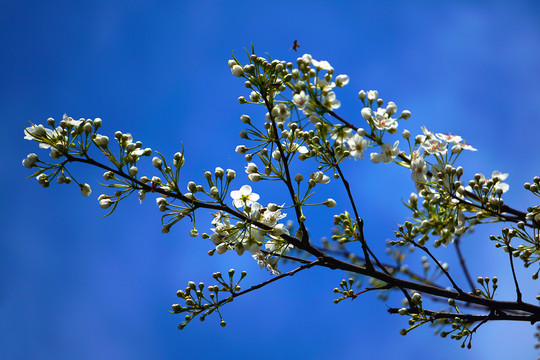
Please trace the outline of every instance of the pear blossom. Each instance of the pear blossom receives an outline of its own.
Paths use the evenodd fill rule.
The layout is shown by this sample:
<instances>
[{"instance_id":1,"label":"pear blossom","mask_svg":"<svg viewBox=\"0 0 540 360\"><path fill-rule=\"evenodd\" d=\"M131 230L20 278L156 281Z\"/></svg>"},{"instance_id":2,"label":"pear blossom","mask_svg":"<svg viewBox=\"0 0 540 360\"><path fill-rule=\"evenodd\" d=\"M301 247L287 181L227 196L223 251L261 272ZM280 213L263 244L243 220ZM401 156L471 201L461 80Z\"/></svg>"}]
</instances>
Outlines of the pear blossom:
<instances>
[{"instance_id":1,"label":"pear blossom","mask_svg":"<svg viewBox=\"0 0 540 360\"><path fill-rule=\"evenodd\" d=\"M244 231L240 234L238 239L242 244L245 250L246 250L253 254L260 253L260 248L264 240L264 235L257 228L253 227L249 227L248 229Z\"/></svg>"},{"instance_id":2,"label":"pear blossom","mask_svg":"<svg viewBox=\"0 0 540 360\"><path fill-rule=\"evenodd\" d=\"M447 143L439 140L437 139L432 139L425 141L422 145L427 154L439 154L444 155L447 151Z\"/></svg>"},{"instance_id":3,"label":"pear blossom","mask_svg":"<svg viewBox=\"0 0 540 360\"><path fill-rule=\"evenodd\" d=\"M303 110L308 102L309 100L309 96L307 96L303 90L300 93L296 94L293 95L293 99L292 100L299 110Z\"/></svg>"},{"instance_id":4,"label":"pear blossom","mask_svg":"<svg viewBox=\"0 0 540 360\"><path fill-rule=\"evenodd\" d=\"M33 140L40 141L39 146L41 148L47 149L51 147L51 145L41 142L38 138L45 138L50 139L54 138L55 134L53 130L44 127L44 126L40 124L38 125L33 125L24 129L25 134L24 139L27 140Z\"/></svg>"},{"instance_id":5,"label":"pear blossom","mask_svg":"<svg viewBox=\"0 0 540 360\"><path fill-rule=\"evenodd\" d=\"M336 126L332 129L332 133L331 138L333 141L334 139L337 144L341 144L349 140L352 136L352 129L349 128L345 126Z\"/></svg>"},{"instance_id":6,"label":"pear blossom","mask_svg":"<svg viewBox=\"0 0 540 360\"><path fill-rule=\"evenodd\" d=\"M305 154L309 152L308 151L307 147L298 144L293 142L294 143L291 143L289 147L289 151L292 153L296 153L297 152L301 154ZM272 154L272 156L275 158L273 159L279 160L281 154L279 153L279 149L276 149ZM278 151L279 155L275 154L278 158L274 157L274 152L277 151ZM283 147L287 147L287 144L283 143L282 142Z\"/></svg>"},{"instance_id":7,"label":"pear blossom","mask_svg":"<svg viewBox=\"0 0 540 360\"><path fill-rule=\"evenodd\" d=\"M477 149L470 145L466 143L461 143L463 144L460 144L463 150L476 151L477 151Z\"/></svg>"},{"instance_id":8,"label":"pear blossom","mask_svg":"<svg viewBox=\"0 0 540 360\"><path fill-rule=\"evenodd\" d=\"M369 145L369 141L358 134L357 133L346 141L350 151L350 156L354 158L354 160L357 160L358 158L363 159L364 157L364 150L366 150L367 149Z\"/></svg>"},{"instance_id":9,"label":"pear blossom","mask_svg":"<svg viewBox=\"0 0 540 360\"><path fill-rule=\"evenodd\" d=\"M428 140L434 139L435 137L435 135L424 126L422 126L421 129L424 135L418 135L417 134L416 139L418 143L422 143Z\"/></svg>"},{"instance_id":10,"label":"pear blossom","mask_svg":"<svg viewBox=\"0 0 540 360\"><path fill-rule=\"evenodd\" d=\"M280 208L275 211L271 211L267 208L261 215L260 222L269 226L275 226L279 220L287 216L285 213L281 213L281 212Z\"/></svg>"},{"instance_id":11,"label":"pear blossom","mask_svg":"<svg viewBox=\"0 0 540 360\"><path fill-rule=\"evenodd\" d=\"M243 185L239 190L235 190L231 192L231 196L233 199L233 205L238 208L245 206L249 206L259 199L259 195L252 192L251 186L247 185Z\"/></svg>"},{"instance_id":12,"label":"pear blossom","mask_svg":"<svg viewBox=\"0 0 540 360\"><path fill-rule=\"evenodd\" d=\"M341 106L341 102L340 101L336 99L336 96L334 92L332 91L327 95L323 97L322 102L323 104L326 108L335 109L339 108Z\"/></svg>"},{"instance_id":13,"label":"pear blossom","mask_svg":"<svg viewBox=\"0 0 540 360\"><path fill-rule=\"evenodd\" d=\"M256 164L252 162L249 162L245 168L245 172L248 174L258 173L258 168Z\"/></svg>"},{"instance_id":14,"label":"pear blossom","mask_svg":"<svg viewBox=\"0 0 540 360\"><path fill-rule=\"evenodd\" d=\"M451 144L456 145L463 141L462 140L461 136L448 133L437 133L436 136L438 138L441 140Z\"/></svg>"},{"instance_id":15,"label":"pear blossom","mask_svg":"<svg viewBox=\"0 0 540 360\"><path fill-rule=\"evenodd\" d=\"M312 173L310 177L317 183L320 183L325 184L329 182L330 182L330 177L324 174L323 172L319 171L318 172Z\"/></svg>"},{"instance_id":16,"label":"pear blossom","mask_svg":"<svg viewBox=\"0 0 540 360\"><path fill-rule=\"evenodd\" d=\"M318 69L321 70L333 71L333 69L329 62L324 60L320 61L319 61L312 59L311 62L312 65Z\"/></svg>"},{"instance_id":17,"label":"pear blossom","mask_svg":"<svg viewBox=\"0 0 540 360\"><path fill-rule=\"evenodd\" d=\"M142 190L139 190L138 195L138 199L140 203L141 204L142 204L146 197L146 191Z\"/></svg>"},{"instance_id":18,"label":"pear blossom","mask_svg":"<svg viewBox=\"0 0 540 360\"><path fill-rule=\"evenodd\" d=\"M336 85L337 87L341 87L346 86L349 82L349 76L347 75L341 74L343 75L338 75L336 78Z\"/></svg>"},{"instance_id":19,"label":"pear blossom","mask_svg":"<svg viewBox=\"0 0 540 360\"><path fill-rule=\"evenodd\" d=\"M289 118L290 116L290 112L286 105L284 104L279 104L272 109L272 117L273 115L275 121L279 122L283 122Z\"/></svg>"},{"instance_id":20,"label":"pear blossom","mask_svg":"<svg viewBox=\"0 0 540 360\"><path fill-rule=\"evenodd\" d=\"M305 54L300 58L297 59L299 60L307 65L311 64L312 60L312 56L309 54Z\"/></svg>"},{"instance_id":21,"label":"pear blossom","mask_svg":"<svg viewBox=\"0 0 540 360\"><path fill-rule=\"evenodd\" d=\"M69 127L78 127L84 120L85 119L75 120L71 117L67 116L67 114L65 114L63 115L63 119L60 123L61 127L63 125Z\"/></svg>"},{"instance_id":22,"label":"pear blossom","mask_svg":"<svg viewBox=\"0 0 540 360\"><path fill-rule=\"evenodd\" d=\"M279 251L280 253L284 253L289 251L293 249L293 245L289 244L284 240L281 238L272 236L272 238L265 243L265 249L269 252L274 252ZM280 231L284 231L281 233L289 234L288 230L282 225L284 224L278 224L278 225L275 229L279 227Z\"/></svg>"},{"instance_id":23,"label":"pear blossom","mask_svg":"<svg viewBox=\"0 0 540 360\"><path fill-rule=\"evenodd\" d=\"M411 173L411 177L415 183L423 183L427 181L426 176L428 170L426 165L425 160L422 156L418 156L413 160L412 160L410 165Z\"/></svg>"},{"instance_id":24,"label":"pear blossom","mask_svg":"<svg viewBox=\"0 0 540 360\"><path fill-rule=\"evenodd\" d=\"M379 108L372 119L375 126L378 130L388 130L392 128L396 128L397 126L395 119L390 118L388 114L385 109L381 108Z\"/></svg>"},{"instance_id":25,"label":"pear blossom","mask_svg":"<svg viewBox=\"0 0 540 360\"><path fill-rule=\"evenodd\" d=\"M397 141L392 145L388 143L381 144L381 154L375 153L371 153L370 156L371 160L375 163L383 162L384 163L389 163L393 161L393 159L399 155L400 151L398 147L400 141Z\"/></svg>"},{"instance_id":26,"label":"pear blossom","mask_svg":"<svg viewBox=\"0 0 540 360\"><path fill-rule=\"evenodd\" d=\"M377 100L378 96L378 91L374 90L371 90L367 92L367 97L370 102Z\"/></svg>"}]
</instances>

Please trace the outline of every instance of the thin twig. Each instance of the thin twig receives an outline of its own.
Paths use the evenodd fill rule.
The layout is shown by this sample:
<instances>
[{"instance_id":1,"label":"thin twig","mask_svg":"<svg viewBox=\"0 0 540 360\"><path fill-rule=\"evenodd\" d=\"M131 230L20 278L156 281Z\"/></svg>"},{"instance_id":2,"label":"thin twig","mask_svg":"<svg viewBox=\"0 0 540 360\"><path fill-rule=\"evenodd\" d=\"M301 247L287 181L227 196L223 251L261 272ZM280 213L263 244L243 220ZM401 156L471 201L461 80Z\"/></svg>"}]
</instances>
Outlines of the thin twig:
<instances>
[{"instance_id":1,"label":"thin twig","mask_svg":"<svg viewBox=\"0 0 540 360\"><path fill-rule=\"evenodd\" d=\"M220 301L217 305L221 305L226 302L230 301L230 299L240 296L258 289L281 279L288 276L292 276L301 271L312 267L318 264L322 259L317 259L306 264L302 265L297 268L290 271L274 277L268 280L253 286L248 289L241 291L232 293L230 297L227 298Z\"/></svg>"},{"instance_id":2,"label":"thin twig","mask_svg":"<svg viewBox=\"0 0 540 360\"><path fill-rule=\"evenodd\" d=\"M475 286L471 276L466 265L464 256L463 255L460 248L460 239L461 238L457 237L454 242L460 264L463 271L465 275L467 281L473 293L475 290Z\"/></svg>"},{"instance_id":3,"label":"thin twig","mask_svg":"<svg viewBox=\"0 0 540 360\"><path fill-rule=\"evenodd\" d=\"M522 295L519 286L514 267L513 260L513 249L510 244L509 240L506 246L507 246L509 257L512 273L515 285L517 298L517 302L520 303L522 302Z\"/></svg>"}]
</instances>

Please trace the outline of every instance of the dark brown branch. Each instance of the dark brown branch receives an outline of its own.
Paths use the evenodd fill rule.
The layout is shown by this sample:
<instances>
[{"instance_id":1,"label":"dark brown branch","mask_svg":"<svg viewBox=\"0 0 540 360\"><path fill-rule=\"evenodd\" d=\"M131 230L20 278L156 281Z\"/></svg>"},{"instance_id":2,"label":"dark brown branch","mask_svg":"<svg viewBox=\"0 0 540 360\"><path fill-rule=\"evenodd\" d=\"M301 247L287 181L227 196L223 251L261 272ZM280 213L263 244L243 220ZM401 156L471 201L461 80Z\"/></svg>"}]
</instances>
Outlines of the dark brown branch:
<instances>
[{"instance_id":1,"label":"dark brown branch","mask_svg":"<svg viewBox=\"0 0 540 360\"><path fill-rule=\"evenodd\" d=\"M297 248L305 251L318 258L318 260L314 265L351 272L372 277L392 285L396 287L400 287L442 298L451 298L456 300L480 305L503 312L509 310L521 311L530 313L531 322L540 320L540 306L522 302L500 301L469 294L456 292L432 285L419 283L398 278L383 272L349 263L335 258L327 254L313 246L308 242L304 242L290 235L282 234L281 237ZM65 157L72 162L81 162L91 164L121 176L141 187L141 189L148 191L152 191L178 199L190 204L195 208L204 208L224 211L246 222L265 230L272 230L270 226L261 223L250 219L243 214L225 205L219 205L211 203L207 203L189 199L182 195L164 190L160 188L153 189L151 186L144 184L119 170L113 169L90 158L77 158L70 155Z\"/></svg>"},{"instance_id":2,"label":"dark brown branch","mask_svg":"<svg viewBox=\"0 0 540 360\"><path fill-rule=\"evenodd\" d=\"M479 321L483 322L490 321L524 321L533 323L539 320L538 316L531 315L527 314L507 314L503 312L496 312L496 311L486 315L480 314L463 314L439 311L423 310L424 314L428 316L434 320L437 319L450 319L459 318L465 320L470 323L478 322ZM398 308L389 308L388 311L391 314L397 314L400 309Z\"/></svg>"}]
</instances>

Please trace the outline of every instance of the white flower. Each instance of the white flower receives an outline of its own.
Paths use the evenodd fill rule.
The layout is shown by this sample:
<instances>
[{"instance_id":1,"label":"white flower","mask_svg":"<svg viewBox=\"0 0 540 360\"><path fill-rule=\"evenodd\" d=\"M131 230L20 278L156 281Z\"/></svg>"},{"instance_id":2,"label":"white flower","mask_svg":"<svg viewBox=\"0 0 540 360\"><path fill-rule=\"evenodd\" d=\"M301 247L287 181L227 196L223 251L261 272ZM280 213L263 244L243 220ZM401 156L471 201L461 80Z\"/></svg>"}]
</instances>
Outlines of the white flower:
<instances>
[{"instance_id":1,"label":"white flower","mask_svg":"<svg viewBox=\"0 0 540 360\"><path fill-rule=\"evenodd\" d=\"M455 145L459 144L462 140L461 136L455 135L448 133L437 133L436 136L439 139L452 144Z\"/></svg>"},{"instance_id":2,"label":"white flower","mask_svg":"<svg viewBox=\"0 0 540 360\"><path fill-rule=\"evenodd\" d=\"M323 104L326 108L335 109L339 108L341 105L340 101L336 99L336 96L334 92L332 91L327 95L323 97L322 102Z\"/></svg>"},{"instance_id":3,"label":"white flower","mask_svg":"<svg viewBox=\"0 0 540 360\"><path fill-rule=\"evenodd\" d=\"M379 108L376 112L373 118L373 122L375 126L378 130L389 130L389 129L397 127L397 123L396 123L395 119L390 118L385 109L381 108Z\"/></svg>"},{"instance_id":4,"label":"white flower","mask_svg":"<svg viewBox=\"0 0 540 360\"><path fill-rule=\"evenodd\" d=\"M239 240L243 244L244 249L254 254L260 253L260 248L264 239L264 235L260 233L258 229L254 227L251 227L245 231L240 235Z\"/></svg>"},{"instance_id":5,"label":"white flower","mask_svg":"<svg viewBox=\"0 0 540 360\"><path fill-rule=\"evenodd\" d=\"M433 139L428 140L423 143L422 146L426 152L426 153L431 154L439 154L444 155L447 151L447 147L448 143L433 138Z\"/></svg>"},{"instance_id":6,"label":"white flower","mask_svg":"<svg viewBox=\"0 0 540 360\"><path fill-rule=\"evenodd\" d=\"M369 145L369 141L358 134L357 133L346 141L350 151L350 156L354 158L354 160L357 160L358 158L363 159L364 157L364 150L366 150L367 149Z\"/></svg>"},{"instance_id":7,"label":"white flower","mask_svg":"<svg viewBox=\"0 0 540 360\"><path fill-rule=\"evenodd\" d=\"M65 125L69 127L78 127L84 120L85 119L75 120L68 116L66 115L68 114L64 114L63 117L63 119L61 123L64 122Z\"/></svg>"},{"instance_id":8,"label":"white flower","mask_svg":"<svg viewBox=\"0 0 540 360\"><path fill-rule=\"evenodd\" d=\"M460 144L463 150L476 151L477 151L477 149L470 145L465 143L461 143L463 144Z\"/></svg>"},{"instance_id":9,"label":"white flower","mask_svg":"<svg viewBox=\"0 0 540 360\"><path fill-rule=\"evenodd\" d=\"M345 126L335 126L332 130L332 132L331 139L336 141L336 143L341 144L346 141L347 141L353 136L351 135L352 131L353 130Z\"/></svg>"},{"instance_id":10,"label":"white flower","mask_svg":"<svg viewBox=\"0 0 540 360\"><path fill-rule=\"evenodd\" d=\"M146 196L146 192L143 190L139 190L138 195L138 199L140 203L141 205L145 199Z\"/></svg>"},{"instance_id":11,"label":"white flower","mask_svg":"<svg viewBox=\"0 0 540 360\"><path fill-rule=\"evenodd\" d=\"M276 225L278 221L279 220L287 216L285 215L287 214L282 214L280 209L273 211L266 209L262 214L260 221L261 222L267 225L272 226Z\"/></svg>"},{"instance_id":12,"label":"white flower","mask_svg":"<svg viewBox=\"0 0 540 360\"><path fill-rule=\"evenodd\" d=\"M303 110L309 100L309 96L306 95L304 91L299 92L301 93L295 94L294 93L293 98L292 100L299 110Z\"/></svg>"},{"instance_id":13,"label":"white flower","mask_svg":"<svg viewBox=\"0 0 540 360\"><path fill-rule=\"evenodd\" d=\"M306 147L297 143L291 143L290 146L289 152L294 153L299 152L297 153L303 154L308 153L308 151L307 147ZM275 150L272 154L272 155L274 158L274 159L279 160L279 158L277 159L274 156L274 155ZM282 143L283 147L284 147L288 146L284 143ZM280 157L279 149L275 149L278 151L279 155L277 156Z\"/></svg>"},{"instance_id":14,"label":"white flower","mask_svg":"<svg viewBox=\"0 0 540 360\"><path fill-rule=\"evenodd\" d=\"M248 175L249 174L257 173L258 172L258 168L256 164L252 162L251 162L246 166L245 171Z\"/></svg>"},{"instance_id":15,"label":"white flower","mask_svg":"<svg viewBox=\"0 0 540 360\"><path fill-rule=\"evenodd\" d=\"M426 176L426 174L428 170L424 158L420 156L418 156L413 160L411 161L410 168L412 173L411 174L411 178L417 183L424 183L427 181Z\"/></svg>"},{"instance_id":16,"label":"white flower","mask_svg":"<svg viewBox=\"0 0 540 360\"><path fill-rule=\"evenodd\" d=\"M274 252L279 251L280 253L284 253L290 251L293 247L293 245L289 244L284 240L281 238L272 236L272 238L265 243L265 249L269 252ZM283 224L278 224L274 230L278 232L283 231L282 233L286 233L288 236L288 231L284 226L283 228Z\"/></svg>"},{"instance_id":17,"label":"white flower","mask_svg":"<svg viewBox=\"0 0 540 360\"><path fill-rule=\"evenodd\" d=\"M25 134L24 139L29 140L35 140L40 141L39 138L45 138L50 139L54 137L54 133L53 130L44 127L44 126L40 124L38 125L33 125L29 127L25 128ZM39 147L45 149L50 148L50 145L40 142Z\"/></svg>"},{"instance_id":18,"label":"white flower","mask_svg":"<svg viewBox=\"0 0 540 360\"><path fill-rule=\"evenodd\" d=\"M332 89L336 86L334 82L330 81L328 81L324 78L318 77L319 78L315 79L315 85L321 89L324 90L328 91Z\"/></svg>"},{"instance_id":19,"label":"white flower","mask_svg":"<svg viewBox=\"0 0 540 360\"><path fill-rule=\"evenodd\" d=\"M370 156L371 160L375 163L383 162L384 163L388 163L392 162L395 157L400 153L400 151L398 147L399 141L397 141L392 145L388 143L385 143L381 145L381 152L380 154L376 153L371 153Z\"/></svg>"},{"instance_id":20,"label":"white flower","mask_svg":"<svg viewBox=\"0 0 540 360\"><path fill-rule=\"evenodd\" d=\"M347 75L338 75L336 78L336 86L338 87L342 87L348 84L349 82L349 76Z\"/></svg>"},{"instance_id":21,"label":"white flower","mask_svg":"<svg viewBox=\"0 0 540 360\"><path fill-rule=\"evenodd\" d=\"M252 192L252 188L248 185L243 185L239 190L231 191L231 196L233 199L233 205L238 208L245 205L249 206L259 199L259 195Z\"/></svg>"},{"instance_id":22,"label":"white flower","mask_svg":"<svg viewBox=\"0 0 540 360\"><path fill-rule=\"evenodd\" d=\"M325 184L329 182L330 182L330 177L329 177L322 172L321 171L317 171L319 172L312 173L310 177L317 183L320 183Z\"/></svg>"},{"instance_id":23,"label":"white flower","mask_svg":"<svg viewBox=\"0 0 540 360\"><path fill-rule=\"evenodd\" d=\"M378 96L378 91L374 90L371 90L367 92L367 97L370 102L377 100Z\"/></svg>"},{"instance_id":24,"label":"white flower","mask_svg":"<svg viewBox=\"0 0 540 360\"><path fill-rule=\"evenodd\" d=\"M312 59L311 62L311 64L320 70L329 70L333 71L333 69L329 62L324 60L322 61L317 61Z\"/></svg>"},{"instance_id":25,"label":"white flower","mask_svg":"<svg viewBox=\"0 0 540 360\"><path fill-rule=\"evenodd\" d=\"M300 58L298 58L307 65L311 64L312 60L312 56L309 54L305 54Z\"/></svg>"},{"instance_id":26,"label":"white flower","mask_svg":"<svg viewBox=\"0 0 540 360\"><path fill-rule=\"evenodd\" d=\"M276 106L272 109L272 115L277 122L283 122L289 118L290 116L290 112L286 105L282 103Z\"/></svg>"},{"instance_id":27,"label":"white flower","mask_svg":"<svg viewBox=\"0 0 540 360\"><path fill-rule=\"evenodd\" d=\"M506 183L501 182L506 179L508 177L508 173L504 173L504 174L496 170L492 172L492 180L497 182L494 187L494 191L500 190L503 194L504 193L509 190L509 185Z\"/></svg>"}]
</instances>

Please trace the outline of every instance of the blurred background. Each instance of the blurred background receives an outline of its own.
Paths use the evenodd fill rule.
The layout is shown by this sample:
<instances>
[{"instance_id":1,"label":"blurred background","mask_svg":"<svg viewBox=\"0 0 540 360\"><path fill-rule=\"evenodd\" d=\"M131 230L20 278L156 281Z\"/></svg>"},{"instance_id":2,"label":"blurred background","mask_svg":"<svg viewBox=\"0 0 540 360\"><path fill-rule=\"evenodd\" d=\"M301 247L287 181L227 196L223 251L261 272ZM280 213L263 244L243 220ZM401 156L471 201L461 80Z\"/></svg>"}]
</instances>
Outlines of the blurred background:
<instances>
[{"instance_id":1,"label":"blurred background","mask_svg":"<svg viewBox=\"0 0 540 360\"><path fill-rule=\"evenodd\" d=\"M361 127L359 89L378 89L380 97L412 112L412 118L399 124L416 135L424 124L432 131L457 133L480 151L460 156L467 180L479 171L489 176L494 169L509 174L506 203L522 209L538 203L521 185L540 173L539 143L540 93L540 5L535 1L412 2L294 1L253 2L217 1L1 1L0 5L0 113L6 151L0 152L4 176L0 177L0 358L5 359L169 359L182 357L251 359L400 358L432 359L527 358L535 357L533 327L528 324L486 324L474 337L472 350L462 350L459 342L434 336L432 328L421 328L404 337L398 331L407 325L405 318L387 314L387 306L399 306L400 296L392 296L386 305L370 293L334 306L332 289L348 274L322 269L306 271L239 298L221 310L228 327L220 328L218 316L210 316L204 324L196 320L181 332L176 328L183 316L168 314L169 305L179 301L174 294L190 281L211 283L211 272L235 269L249 272L243 287L271 278L250 257L231 254L209 257L210 241L189 237L190 221L174 226L169 234L161 234L160 215L151 196L141 206L135 197L122 202L114 215L104 218L96 198L107 190L100 186L102 171L73 165L74 176L93 187L91 198L81 197L78 186L53 184L44 190L20 163L32 151L45 160L49 154L23 138L23 128L31 123L44 123L48 117L103 118L101 133L131 132L136 140L170 157L184 145L186 160L182 179L202 183L204 171L220 167L237 169L236 189L246 183L243 157L234 152L243 125L238 116L249 113L255 123L264 113L260 108L236 103L238 96L249 94L242 81L232 76L227 64L232 50L243 61L252 42L258 54L294 62L304 52L319 60L329 60L337 74L349 74L350 84L336 93L343 104L337 113ZM351 160L345 169L357 197L368 241L381 254L397 223L403 223L409 214L401 202L415 189L407 169ZM480 228L462 244L472 276L499 276L498 299L514 300L515 295L506 255L494 248L488 237L501 231L498 225ZM307 223L314 239L330 235L333 211L314 207ZM284 199L282 184L251 184L263 204ZM331 196L339 202L336 211L348 210L345 196L334 181L325 187L318 187L317 200ZM453 247L434 251L458 279L463 280ZM525 301L533 302L539 287L519 265ZM200 233L211 231L207 215L201 214L196 225ZM419 254L414 254L410 266L420 268ZM297 53L290 49L295 39L301 44Z\"/></svg>"}]
</instances>

